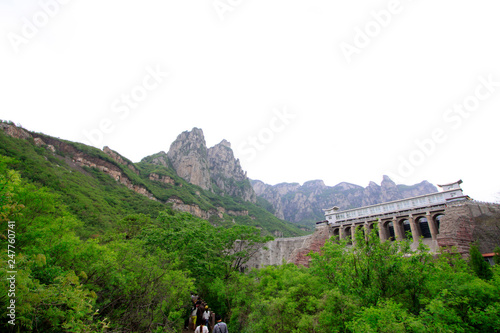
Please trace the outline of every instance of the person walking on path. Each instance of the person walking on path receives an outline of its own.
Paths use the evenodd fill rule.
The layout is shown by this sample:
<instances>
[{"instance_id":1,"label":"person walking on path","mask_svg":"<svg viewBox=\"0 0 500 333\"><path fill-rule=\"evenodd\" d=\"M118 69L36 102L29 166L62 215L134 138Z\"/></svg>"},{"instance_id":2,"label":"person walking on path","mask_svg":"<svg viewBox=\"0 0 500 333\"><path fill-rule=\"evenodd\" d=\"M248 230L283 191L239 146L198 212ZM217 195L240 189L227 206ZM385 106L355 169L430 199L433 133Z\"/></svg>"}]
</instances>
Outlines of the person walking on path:
<instances>
[{"instance_id":1,"label":"person walking on path","mask_svg":"<svg viewBox=\"0 0 500 333\"><path fill-rule=\"evenodd\" d=\"M197 304L197 308L196 317L197 315L196 321L196 325L195 327L203 324L204 325L205 323L203 317L203 313L205 309L204 305L202 303L198 305Z\"/></svg>"},{"instance_id":2,"label":"person walking on path","mask_svg":"<svg viewBox=\"0 0 500 333\"><path fill-rule=\"evenodd\" d=\"M208 307L208 304L207 306L206 304L205 309L202 316L204 321L204 324L207 326L209 326L210 313L211 313Z\"/></svg>"},{"instance_id":3,"label":"person walking on path","mask_svg":"<svg viewBox=\"0 0 500 333\"><path fill-rule=\"evenodd\" d=\"M193 307L191 313L191 319L190 324L192 325L192 329L195 330L197 322L197 317L198 305L197 305Z\"/></svg>"},{"instance_id":4,"label":"person walking on path","mask_svg":"<svg viewBox=\"0 0 500 333\"><path fill-rule=\"evenodd\" d=\"M217 324L215 324L213 331L213 333L228 333L227 325L223 322L222 321L220 315L216 314L216 320Z\"/></svg>"},{"instance_id":5,"label":"person walking on path","mask_svg":"<svg viewBox=\"0 0 500 333\"><path fill-rule=\"evenodd\" d=\"M202 324L200 325L195 329L194 333L209 333L208 327Z\"/></svg>"}]
</instances>

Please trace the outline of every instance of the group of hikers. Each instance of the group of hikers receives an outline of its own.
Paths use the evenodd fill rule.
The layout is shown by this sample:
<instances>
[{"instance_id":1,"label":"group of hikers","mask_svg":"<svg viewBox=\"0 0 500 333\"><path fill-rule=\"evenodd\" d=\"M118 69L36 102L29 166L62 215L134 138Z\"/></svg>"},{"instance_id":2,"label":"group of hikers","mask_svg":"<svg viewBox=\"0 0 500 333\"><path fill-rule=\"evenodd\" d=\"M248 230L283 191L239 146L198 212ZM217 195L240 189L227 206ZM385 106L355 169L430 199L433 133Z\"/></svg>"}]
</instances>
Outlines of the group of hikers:
<instances>
[{"instance_id":1,"label":"group of hikers","mask_svg":"<svg viewBox=\"0 0 500 333\"><path fill-rule=\"evenodd\" d=\"M223 321L219 314L214 314L205 302L200 299L197 295L192 295L192 299L193 305L189 319L188 326L191 329L196 333L228 333L227 325Z\"/></svg>"}]
</instances>

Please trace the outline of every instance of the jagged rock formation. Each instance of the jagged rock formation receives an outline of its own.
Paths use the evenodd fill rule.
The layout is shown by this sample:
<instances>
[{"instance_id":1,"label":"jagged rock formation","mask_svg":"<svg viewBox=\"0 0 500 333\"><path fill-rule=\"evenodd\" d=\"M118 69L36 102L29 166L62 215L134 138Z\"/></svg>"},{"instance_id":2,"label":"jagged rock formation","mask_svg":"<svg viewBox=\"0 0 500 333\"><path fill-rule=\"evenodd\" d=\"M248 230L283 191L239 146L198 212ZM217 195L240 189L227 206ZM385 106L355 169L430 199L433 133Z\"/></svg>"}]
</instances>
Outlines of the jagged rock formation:
<instances>
[{"instance_id":1,"label":"jagged rock formation","mask_svg":"<svg viewBox=\"0 0 500 333\"><path fill-rule=\"evenodd\" d=\"M5 123L0 123L0 129L4 131L5 133L6 134L12 137L20 139L27 139L32 138L32 135L27 131L20 127L13 125Z\"/></svg>"},{"instance_id":2,"label":"jagged rock formation","mask_svg":"<svg viewBox=\"0 0 500 333\"><path fill-rule=\"evenodd\" d=\"M128 160L123 157L118 153L112 150L107 146L103 147L103 152L109 156L116 162L119 164L127 166L128 168L134 172L134 173L139 174L139 172L132 162Z\"/></svg>"},{"instance_id":3,"label":"jagged rock formation","mask_svg":"<svg viewBox=\"0 0 500 333\"><path fill-rule=\"evenodd\" d=\"M396 185L388 176L384 176L381 185L371 182L366 188L345 182L340 183L332 187L326 185L320 180L308 181L301 186L297 183L283 183L272 186L257 180L250 181L257 195L269 201L273 206L275 215L280 218L294 223L311 224L324 219L323 209L337 206L342 209L348 209L416 196L436 192L438 188L426 181L411 186L401 185Z\"/></svg>"},{"instance_id":4,"label":"jagged rock formation","mask_svg":"<svg viewBox=\"0 0 500 333\"><path fill-rule=\"evenodd\" d=\"M167 154L163 151L160 151L159 153L143 158L142 162L147 160L150 163L158 165L161 165L167 168L171 167L169 165Z\"/></svg>"},{"instance_id":5,"label":"jagged rock formation","mask_svg":"<svg viewBox=\"0 0 500 333\"><path fill-rule=\"evenodd\" d=\"M251 182L255 192L256 192L256 195L265 199L271 203L274 209L274 215L281 219L285 219L283 202L282 197L284 197L289 193L293 193L300 187L300 183L281 183L273 186L266 184L261 181L257 180L252 180Z\"/></svg>"},{"instance_id":6,"label":"jagged rock formation","mask_svg":"<svg viewBox=\"0 0 500 333\"><path fill-rule=\"evenodd\" d=\"M181 177L190 183L199 186L204 189L207 190L211 189L211 184L206 143L201 129L193 128L193 131L186 131L180 134L177 138L171 145L167 155L168 159L177 173L177 175Z\"/></svg>"},{"instance_id":7,"label":"jagged rock formation","mask_svg":"<svg viewBox=\"0 0 500 333\"><path fill-rule=\"evenodd\" d=\"M229 142L223 139L220 143L208 149L208 160L212 181L222 192L222 194L226 194L243 198L243 200L255 203L256 201L256 195L245 172L242 169L239 160L235 158Z\"/></svg>"},{"instance_id":8,"label":"jagged rock formation","mask_svg":"<svg viewBox=\"0 0 500 333\"><path fill-rule=\"evenodd\" d=\"M239 197L246 201L256 203L256 195L245 172L242 169L239 160L235 158L229 142L225 140L211 148L207 148L202 129L194 128L192 130L181 133L171 145L168 153L162 152L145 158L148 162L166 167L172 167L178 175L190 183L199 186L203 189L218 193L218 194Z\"/></svg>"}]
</instances>

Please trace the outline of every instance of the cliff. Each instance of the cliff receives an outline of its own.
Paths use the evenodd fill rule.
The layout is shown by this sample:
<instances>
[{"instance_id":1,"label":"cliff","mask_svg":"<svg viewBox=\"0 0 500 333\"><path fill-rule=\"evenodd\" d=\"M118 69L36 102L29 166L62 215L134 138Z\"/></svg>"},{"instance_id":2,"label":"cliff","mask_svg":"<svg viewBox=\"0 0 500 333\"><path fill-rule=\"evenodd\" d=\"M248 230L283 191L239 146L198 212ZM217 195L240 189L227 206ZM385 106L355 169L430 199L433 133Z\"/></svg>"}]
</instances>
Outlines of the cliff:
<instances>
[{"instance_id":1,"label":"cliff","mask_svg":"<svg viewBox=\"0 0 500 333\"><path fill-rule=\"evenodd\" d=\"M246 174L241 167L239 160L235 158L231 145L228 141L223 140L218 144L208 149L207 147L202 129L194 128L192 130L181 133L171 145L168 153L161 152L151 157L144 158L151 163L161 165L167 167L171 165L177 175L181 177L190 183L223 196L227 195L240 198L245 201L255 203L256 201L256 195Z\"/></svg>"},{"instance_id":2,"label":"cliff","mask_svg":"<svg viewBox=\"0 0 500 333\"><path fill-rule=\"evenodd\" d=\"M201 187L202 189L207 190L211 188L210 174L209 169L206 143L201 129L193 128L193 131L186 131L178 135L177 139L172 143L168 152L167 157L178 175L190 183Z\"/></svg>"},{"instance_id":3,"label":"cliff","mask_svg":"<svg viewBox=\"0 0 500 333\"><path fill-rule=\"evenodd\" d=\"M208 149L208 160L212 182L215 185L220 189L222 195L227 194L231 196L241 197L245 201L256 202L256 195L245 172L242 169L239 160L235 158L229 142L224 139L222 142Z\"/></svg>"}]
</instances>

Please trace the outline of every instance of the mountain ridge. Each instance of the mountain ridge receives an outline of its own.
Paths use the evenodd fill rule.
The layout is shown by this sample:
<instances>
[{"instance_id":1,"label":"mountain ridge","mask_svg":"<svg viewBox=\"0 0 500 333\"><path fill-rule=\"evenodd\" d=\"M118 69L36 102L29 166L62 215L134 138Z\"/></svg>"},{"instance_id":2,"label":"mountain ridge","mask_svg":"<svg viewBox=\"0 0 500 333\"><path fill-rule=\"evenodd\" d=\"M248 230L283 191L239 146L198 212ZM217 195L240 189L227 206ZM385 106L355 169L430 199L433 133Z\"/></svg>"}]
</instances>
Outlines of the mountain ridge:
<instances>
[{"instance_id":1,"label":"mountain ridge","mask_svg":"<svg viewBox=\"0 0 500 333\"><path fill-rule=\"evenodd\" d=\"M145 157L139 163L134 163L107 146L102 150L83 144L64 140L40 133L33 132L3 121L0 125L0 154L15 159L12 167L19 171L28 180L50 188L61 195L66 204L71 208L74 214L86 222L86 236L99 233L112 225L117 218L124 218L127 214L142 213L154 216L163 209L172 209L186 212L207 220L216 225L227 225L238 224L258 227L268 234L279 236L295 236L305 234L295 226L277 218L255 202L251 202L252 197L238 196L244 192L230 194L231 186L244 188L243 184L233 182L226 185L225 191L213 184L206 190L183 179L172 166L172 161L166 158L169 153L161 152ZM233 171L244 174L235 160ZM224 176L224 169L216 171ZM253 189L247 181L252 194ZM205 149L200 145L201 152ZM214 163L213 168L218 169Z\"/></svg>"}]
</instances>

